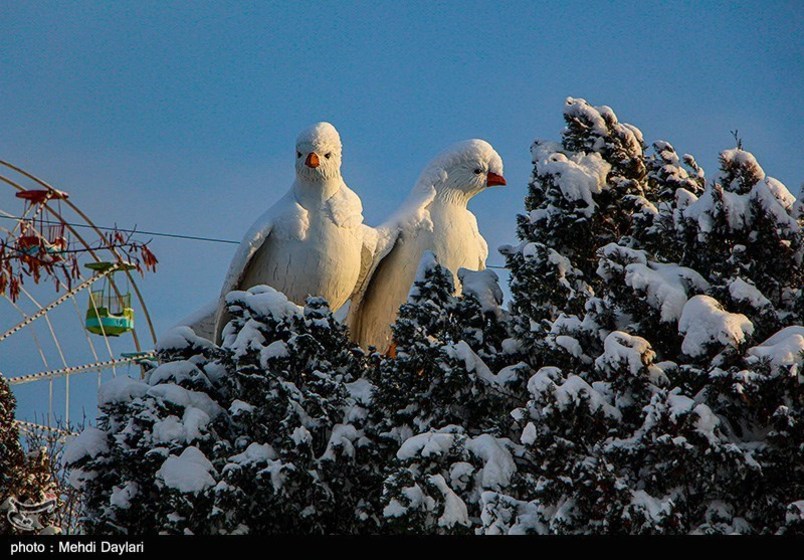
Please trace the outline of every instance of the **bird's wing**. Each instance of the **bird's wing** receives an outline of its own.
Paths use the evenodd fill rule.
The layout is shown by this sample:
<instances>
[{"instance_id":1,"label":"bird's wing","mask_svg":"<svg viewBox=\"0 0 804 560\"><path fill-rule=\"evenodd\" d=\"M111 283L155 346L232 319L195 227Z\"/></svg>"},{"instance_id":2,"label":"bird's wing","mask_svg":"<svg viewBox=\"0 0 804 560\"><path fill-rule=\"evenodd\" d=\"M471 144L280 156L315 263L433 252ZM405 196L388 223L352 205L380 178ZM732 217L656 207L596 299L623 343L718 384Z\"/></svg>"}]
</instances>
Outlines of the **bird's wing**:
<instances>
[{"instance_id":1,"label":"bird's wing","mask_svg":"<svg viewBox=\"0 0 804 560\"><path fill-rule=\"evenodd\" d=\"M353 293L349 300L353 300L356 295L361 292L368 277L369 273L373 269L375 257L380 239L379 230L362 223L360 229L362 238L361 255L361 265L359 275Z\"/></svg>"},{"instance_id":2,"label":"bird's wing","mask_svg":"<svg viewBox=\"0 0 804 560\"><path fill-rule=\"evenodd\" d=\"M214 331L217 314L219 299L217 298L209 302L178 322L175 326L187 326L191 328L197 336L210 340L214 340L215 331Z\"/></svg>"},{"instance_id":3,"label":"bird's wing","mask_svg":"<svg viewBox=\"0 0 804 560\"><path fill-rule=\"evenodd\" d=\"M270 210L255 223L242 240L230 265L221 290L221 297L223 297L232 290L236 290L245 276L251 260L263 244L271 232L274 226L274 215Z\"/></svg>"},{"instance_id":4,"label":"bird's wing","mask_svg":"<svg viewBox=\"0 0 804 560\"><path fill-rule=\"evenodd\" d=\"M376 271L386 257L392 253L403 236L403 230L398 228L379 227L375 231L374 249L364 243L364 256L368 258L362 263L360 277L355 292L352 297L346 324L354 334L358 331L362 304ZM371 255L367 254L369 250L373 251Z\"/></svg>"},{"instance_id":5,"label":"bird's wing","mask_svg":"<svg viewBox=\"0 0 804 560\"><path fill-rule=\"evenodd\" d=\"M254 256L262 246L276 225L277 219L281 212L294 202L291 191L289 192L255 222L243 238L231 262L219 296L214 325L215 342L219 342L220 333L228 320L226 310L225 298L230 291L238 289L248 270Z\"/></svg>"},{"instance_id":6,"label":"bird's wing","mask_svg":"<svg viewBox=\"0 0 804 560\"><path fill-rule=\"evenodd\" d=\"M364 226L374 232L374 239L368 245L364 240L364 255L366 250L371 251L371 259L361 263L361 271L360 278L352 297L346 323L352 333L358 332L362 303L376 271L382 262L397 246L400 241L411 234L417 228L429 225L432 227L428 208L436 195L435 182L443 179L442 174L434 173L424 173L412 190L408 198L398 210L383 224L375 229Z\"/></svg>"},{"instance_id":7,"label":"bird's wing","mask_svg":"<svg viewBox=\"0 0 804 560\"><path fill-rule=\"evenodd\" d=\"M362 263L360 278L352 298L346 324L354 334L358 332L364 298L371 286L376 272L386 258L393 253L406 238L411 237L418 228L427 227L432 227L428 206L435 195L434 190L431 197L429 192L414 191L406 204L382 225L375 229L366 227L372 230L373 234L368 243L364 241L364 256L367 251L371 251L371 259Z\"/></svg>"}]
</instances>

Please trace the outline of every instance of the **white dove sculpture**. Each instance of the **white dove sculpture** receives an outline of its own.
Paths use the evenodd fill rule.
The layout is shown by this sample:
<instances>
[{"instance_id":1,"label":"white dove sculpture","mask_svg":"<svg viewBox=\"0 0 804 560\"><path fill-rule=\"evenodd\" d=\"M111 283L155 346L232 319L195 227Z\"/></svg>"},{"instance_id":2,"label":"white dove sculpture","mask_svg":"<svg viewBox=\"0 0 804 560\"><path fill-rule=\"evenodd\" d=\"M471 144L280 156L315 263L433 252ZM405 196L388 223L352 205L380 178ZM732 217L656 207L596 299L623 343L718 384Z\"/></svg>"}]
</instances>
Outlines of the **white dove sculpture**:
<instances>
[{"instance_id":1,"label":"white dove sculpture","mask_svg":"<svg viewBox=\"0 0 804 560\"><path fill-rule=\"evenodd\" d=\"M338 310L352 295L363 272L370 266L376 241L373 230L363 224L361 199L345 184L341 174L342 144L337 130L330 123L320 122L302 132L296 140L296 178L290 189L277 203L261 216L244 237L231 263L221 291L215 322L215 340L220 343L223 330L229 320L225 302L226 295L233 290L245 290L259 284L266 284L282 292L293 302L302 306L308 296L320 296L326 299L333 311Z\"/></svg>"},{"instance_id":2,"label":"white dove sculpture","mask_svg":"<svg viewBox=\"0 0 804 560\"><path fill-rule=\"evenodd\" d=\"M433 251L440 264L451 271L455 279L456 290L460 290L460 280L455 276L458 269L484 270L489 247L478 229L476 218L467 208L468 201L475 195L489 187L505 185L502 159L488 142L476 139L458 143L434 159L424 170L405 204L383 224L378 227L374 259L352 301L347 319L352 338L363 347L373 346L383 352L390 348L392 340L391 324L395 321L399 308L406 300L414 280L419 262L426 251Z\"/></svg>"}]
</instances>

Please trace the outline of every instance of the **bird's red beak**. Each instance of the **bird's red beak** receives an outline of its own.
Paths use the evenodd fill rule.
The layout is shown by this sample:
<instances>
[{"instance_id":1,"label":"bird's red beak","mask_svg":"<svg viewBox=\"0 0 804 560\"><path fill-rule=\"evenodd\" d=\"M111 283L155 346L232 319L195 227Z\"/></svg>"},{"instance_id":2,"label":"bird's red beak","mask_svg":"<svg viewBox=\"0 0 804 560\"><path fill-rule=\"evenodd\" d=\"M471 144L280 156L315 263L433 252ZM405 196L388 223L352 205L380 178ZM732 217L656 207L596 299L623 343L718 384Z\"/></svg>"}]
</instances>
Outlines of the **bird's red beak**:
<instances>
[{"instance_id":1,"label":"bird's red beak","mask_svg":"<svg viewBox=\"0 0 804 560\"><path fill-rule=\"evenodd\" d=\"M488 172L487 179L487 186L491 187L492 186L505 186L507 183L503 176L492 172Z\"/></svg>"},{"instance_id":2,"label":"bird's red beak","mask_svg":"<svg viewBox=\"0 0 804 560\"><path fill-rule=\"evenodd\" d=\"M308 154L304 164L311 168L315 168L319 167L320 163L319 158L315 152L312 152Z\"/></svg>"}]
</instances>

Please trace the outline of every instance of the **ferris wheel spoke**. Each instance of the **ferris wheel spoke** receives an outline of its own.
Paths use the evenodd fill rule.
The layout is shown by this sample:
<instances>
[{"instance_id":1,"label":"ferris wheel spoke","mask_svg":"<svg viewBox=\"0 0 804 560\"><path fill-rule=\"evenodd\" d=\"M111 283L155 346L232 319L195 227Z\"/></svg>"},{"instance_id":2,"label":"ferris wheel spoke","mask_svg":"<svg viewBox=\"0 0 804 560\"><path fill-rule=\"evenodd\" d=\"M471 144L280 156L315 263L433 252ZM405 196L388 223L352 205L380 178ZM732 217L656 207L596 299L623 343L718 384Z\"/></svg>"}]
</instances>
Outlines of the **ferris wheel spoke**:
<instances>
[{"instance_id":1,"label":"ferris wheel spoke","mask_svg":"<svg viewBox=\"0 0 804 560\"><path fill-rule=\"evenodd\" d=\"M60 342L57 336L51 320L46 312L44 318L55 346L60 358L63 367L68 367L66 359ZM47 425L50 426L53 419L53 380L49 379L48 406ZM20 290L35 306L41 310L43 306L21 285ZM69 423L69 386L67 392L67 400L65 406L65 421Z\"/></svg>"},{"instance_id":2,"label":"ferris wheel spoke","mask_svg":"<svg viewBox=\"0 0 804 560\"><path fill-rule=\"evenodd\" d=\"M49 304L43 307L1 335L0 336L0 342L17 332L57 307L79 292L101 279L111 274L120 268L120 265L114 265L107 270L89 278L64 294Z\"/></svg>"},{"instance_id":3,"label":"ferris wheel spoke","mask_svg":"<svg viewBox=\"0 0 804 560\"><path fill-rule=\"evenodd\" d=\"M118 365L137 363L152 358L156 356L155 352L145 352L139 353L135 356L129 356L82 365L69 367L48 371L19 376L7 377L6 380L10 385L18 385L48 379L74 375L91 371L103 370Z\"/></svg>"},{"instance_id":4,"label":"ferris wheel spoke","mask_svg":"<svg viewBox=\"0 0 804 560\"><path fill-rule=\"evenodd\" d=\"M42 346L40 342L35 329L31 329L31 334L45 368L49 368L48 362L46 357ZM3 294L3 298L23 317L27 316L24 310L7 296Z\"/></svg>"},{"instance_id":5,"label":"ferris wheel spoke","mask_svg":"<svg viewBox=\"0 0 804 560\"><path fill-rule=\"evenodd\" d=\"M60 439L64 439L78 435L78 433L65 429L57 428L21 420L16 420L14 421L20 431L29 434L33 434L45 431L60 436Z\"/></svg>"},{"instance_id":6,"label":"ferris wheel spoke","mask_svg":"<svg viewBox=\"0 0 804 560\"><path fill-rule=\"evenodd\" d=\"M84 328L81 328L85 335L87 342L92 354L95 361L96 362L100 361L98 354L91 336L90 336L88 331ZM75 310L78 317L79 323L83 327L83 316L81 310L75 297L71 298ZM100 370L98 373L98 388L101 384L101 376L102 374Z\"/></svg>"}]
</instances>

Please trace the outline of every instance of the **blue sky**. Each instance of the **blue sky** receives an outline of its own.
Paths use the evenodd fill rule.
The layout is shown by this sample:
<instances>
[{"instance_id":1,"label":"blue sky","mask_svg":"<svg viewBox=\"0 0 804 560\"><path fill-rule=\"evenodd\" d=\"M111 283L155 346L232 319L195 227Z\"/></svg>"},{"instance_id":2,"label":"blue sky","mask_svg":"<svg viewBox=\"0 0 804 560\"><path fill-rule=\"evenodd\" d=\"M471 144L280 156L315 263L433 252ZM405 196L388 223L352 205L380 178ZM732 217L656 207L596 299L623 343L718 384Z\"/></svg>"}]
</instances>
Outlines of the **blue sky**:
<instances>
[{"instance_id":1,"label":"blue sky","mask_svg":"<svg viewBox=\"0 0 804 560\"><path fill-rule=\"evenodd\" d=\"M363 200L368 223L377 223L400 203L428 160L450 143L472 137L488 139L503 156L509 187L482 193L471 203L491 248L513 241L514 217L521 208L531 167L528 147L534 138L559 138L563 99L571 95L613 107L620 119L642 128L647 141L667 139L680 151L692 153L713 177L718 151L734 144L729 131L736 129L767 171L797 193L801 180L802 15L796 2L374 2L193 2L4 2L0 13L0 157L27 168L65 190L97 223L239 240L252 221L285 191L293 178L293 142L298 131L317 120L329 120L339 128L345 145L344 177ZM152 247L163 264L140 284L161 330L216 295L235 246L155 238Z\"/></svg>"}]
</instances>

